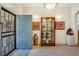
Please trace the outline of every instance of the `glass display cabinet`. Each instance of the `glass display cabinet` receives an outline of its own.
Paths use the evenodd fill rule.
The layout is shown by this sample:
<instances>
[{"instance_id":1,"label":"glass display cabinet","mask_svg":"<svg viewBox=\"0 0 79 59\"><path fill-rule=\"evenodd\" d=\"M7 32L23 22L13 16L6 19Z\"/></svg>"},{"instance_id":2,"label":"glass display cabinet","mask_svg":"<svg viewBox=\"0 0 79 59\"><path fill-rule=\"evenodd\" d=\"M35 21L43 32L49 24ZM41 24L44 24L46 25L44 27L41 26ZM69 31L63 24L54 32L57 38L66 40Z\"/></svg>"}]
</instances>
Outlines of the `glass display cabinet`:
<instances>
[{"instance_id":1,"label":"glass display cabinet","mask_svg":"<svg viewBox=\"0 0 79 59\"><path fill-rule=\"evenodd\" d=\"M0 47L1 48L0 51L0 56L8 55L11 51L15 49L15 38L16 40L15 33L15 15L9 11L1 7L0 14L1 12L0 17L1 15L0 22L2 27L1 28L2 32L1 30L1 40L2 38L1 42L2 40L2 45Z\"/></svg>"},{"instance_id":2,"label":"glass display cabinet","mask_svg":"<svg viewBox=\"0 0 79 59\"><path fill-rule=\"evenodd\" d=\"M55 18L53 17L42 17L41 20L41 46L55 46Z\"/></svg>"}]
</instances>

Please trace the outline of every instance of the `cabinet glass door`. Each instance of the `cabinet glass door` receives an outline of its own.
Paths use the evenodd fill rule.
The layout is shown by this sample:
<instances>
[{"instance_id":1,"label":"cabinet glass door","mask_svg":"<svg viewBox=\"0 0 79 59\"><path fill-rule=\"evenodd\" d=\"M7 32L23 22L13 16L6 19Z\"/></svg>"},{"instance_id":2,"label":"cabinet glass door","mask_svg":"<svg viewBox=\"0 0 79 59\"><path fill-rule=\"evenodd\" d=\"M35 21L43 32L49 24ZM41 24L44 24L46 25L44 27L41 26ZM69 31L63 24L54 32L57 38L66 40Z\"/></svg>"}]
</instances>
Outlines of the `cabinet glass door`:
<instances>
[{"instance_id":1,"label":"cabinet glass door","mask_svg":"<svg viewBox=\"0 0 79 59\"><path fill-rule=\"evenodd\" d=\"M2 49L0 55L6 55L11 52L11 51L15 49L15 23L14 25L15 21L15 15L9 11L8 11L3 8L1 8L0 12L1 10L1 16L0 23L2 24L2 28L0 29L2 29L1 33L1 37L3 44L2 45Z\"/></svg>"},{"instance_id":2,"label":"cabinet glass door","mask_svg":"<svg viewBox=\"0 0 79 59\"><path fill-rule=\"evenodd\" d=\"M41 45L46 46L50 46L55 45L55 26L54 28L55 24L54 26L55 22L55 18L51 17L42 17L41 20Z\"/></svg>"}]
</instances>

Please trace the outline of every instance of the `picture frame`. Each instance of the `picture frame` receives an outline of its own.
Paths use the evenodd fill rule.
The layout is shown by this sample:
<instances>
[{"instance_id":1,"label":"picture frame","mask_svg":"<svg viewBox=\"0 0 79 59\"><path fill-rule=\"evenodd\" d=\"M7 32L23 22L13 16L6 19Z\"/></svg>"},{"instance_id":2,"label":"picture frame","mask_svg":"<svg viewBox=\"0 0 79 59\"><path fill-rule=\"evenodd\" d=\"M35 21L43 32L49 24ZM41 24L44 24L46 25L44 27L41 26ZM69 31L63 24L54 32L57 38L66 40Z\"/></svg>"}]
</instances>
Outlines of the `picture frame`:
<instances>
[{"instance_id":1,"label":"picture frame","mask_svg":"<svg viewBox=\"0 0 79 59\"><path fill-rule=\"evenodd\" d=\"M55 23L56 24L55 29L58 30L64 30L65 28L65 22L64 21L60 21Z\"/></svg>"},{"instance_id":2,"label":"picture frame","mask_svg":"<svg viewBox=\"0 0 79 59\"><path fill-rule=\"evenodd\" d=\"M32 30L40 30L40 22L32 22Z\"/></svg>"}]
</instances>

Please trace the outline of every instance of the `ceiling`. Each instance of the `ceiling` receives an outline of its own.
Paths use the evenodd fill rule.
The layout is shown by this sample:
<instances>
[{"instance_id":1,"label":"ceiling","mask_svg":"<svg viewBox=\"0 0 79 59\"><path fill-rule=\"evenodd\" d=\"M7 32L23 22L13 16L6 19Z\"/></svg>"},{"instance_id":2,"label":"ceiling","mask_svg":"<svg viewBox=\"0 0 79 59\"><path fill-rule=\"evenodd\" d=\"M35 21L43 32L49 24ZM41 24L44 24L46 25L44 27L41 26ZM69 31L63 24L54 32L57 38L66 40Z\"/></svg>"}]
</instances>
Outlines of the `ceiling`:
<instances>
[{"instance_id":1,"label":"ceiling","mask_svg":"<svg viewBox=\"0 0 79 59\"><path fill-rule=\"evenodd\" d=\"M11 3L4 3L6 4L2 3L0 4L2 5L9 8L19 6L29 8L27 7L34 8L39 8L40 6L40 8L44 6L44 3L13 3L15 4ZM58 6L56 7L70 7L74 4L70 3L58 3Z\"/></svg>"},{"instance_id":2,"label":"ceiling","mask_svg":"<svg viewBox=\"0 0 79 59\"><path fill-rule=\"evenodd\" d=\"M44 11L44 3L4 3L6 4L2 3L0 4L7 9L8 9L13 12L16 13L17 11L17 13L25 11L34 10L35 10L39 9ZM78 4L79 5L78 3L58 3L58 4L57 8L61 8L72 7L73 5L77 5ZM19 10L19 11L18 12L18 10Z\"/></svg>"},{"instance_id":3,"label":"ceiling","mask_svg":"<svg viewBox=\"0 0 79 59\"><path fill-rule=\"evenodd\" d=\"M44 3L1 3L2 6L3 4L3 6L11 8L11 7L16 6L29 7L38 7L36 8L41 7L45 6L44 5ZM79 4L77 3L58 3L58 6L56 7L70 7L74 4Z\"/></svg>"},{"instance_id":4,"label":"ceiling","mask_svg":"<svg viewBox=\"0 0 79 59\"><path fill-rule=\"evenodd\" d=\"M27 7L31 6L29 7L38 7L36 8L40 7L43 7L44 5L44 3L34 3L36 4L32 3L30 4L28 3L26 4L21 4L26 7ZM61 3L59 3L57 7L70 7L71 4Z\"/></svg>"}]
</instances>

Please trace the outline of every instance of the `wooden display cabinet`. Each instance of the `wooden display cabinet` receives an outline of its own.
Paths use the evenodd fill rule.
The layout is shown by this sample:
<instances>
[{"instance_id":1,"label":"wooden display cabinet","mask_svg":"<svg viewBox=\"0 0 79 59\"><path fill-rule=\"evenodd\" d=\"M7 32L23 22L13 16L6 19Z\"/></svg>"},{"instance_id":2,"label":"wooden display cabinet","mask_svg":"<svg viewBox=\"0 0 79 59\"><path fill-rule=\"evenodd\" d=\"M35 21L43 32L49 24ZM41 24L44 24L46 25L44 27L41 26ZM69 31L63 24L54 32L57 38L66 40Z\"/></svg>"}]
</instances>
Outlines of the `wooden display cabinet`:
<instances>
[{"instance_id":1,"label":"wooden display cabinet","mask_svg":"<svg viewBox=\"0 0 79 59\"><path fill-rule=\"evenodd\" d=\"M55 17L41 17L41 46L55 46Z\"/></svg>"}]
</instances>

